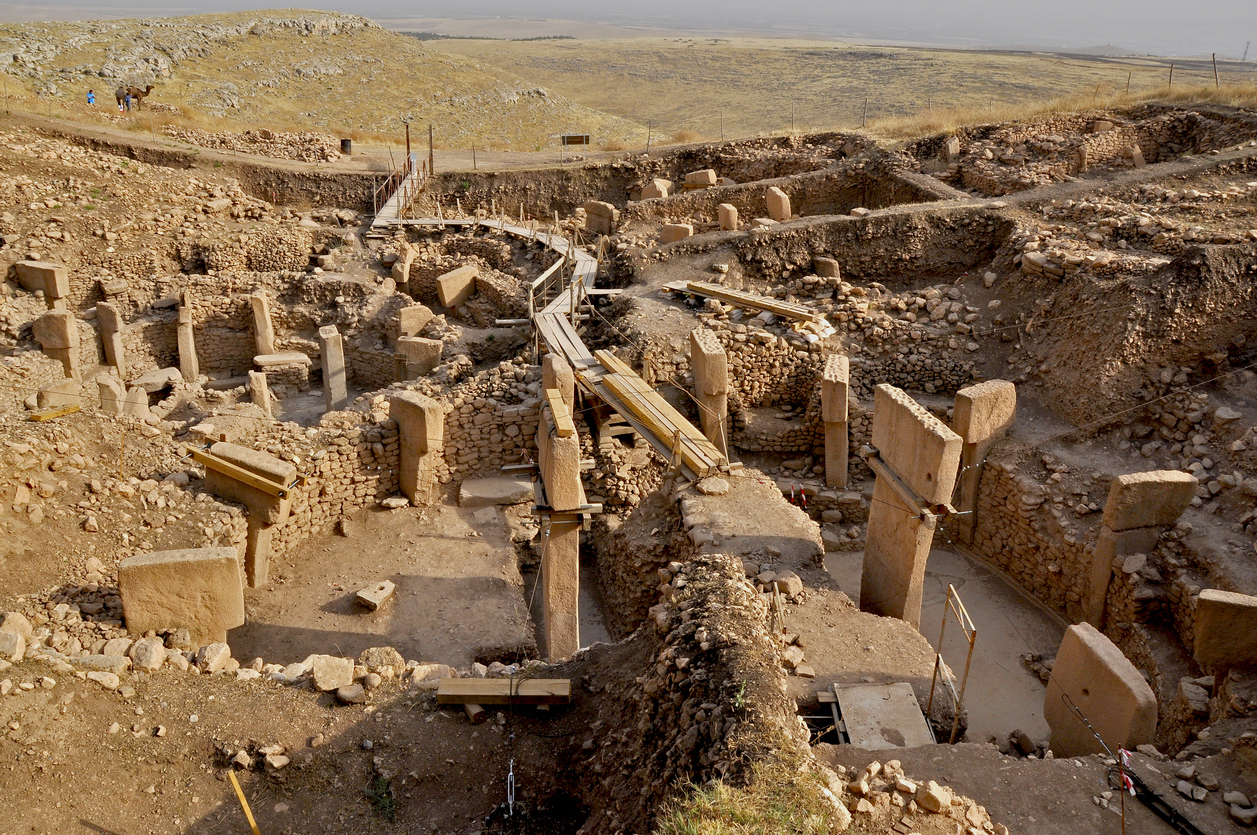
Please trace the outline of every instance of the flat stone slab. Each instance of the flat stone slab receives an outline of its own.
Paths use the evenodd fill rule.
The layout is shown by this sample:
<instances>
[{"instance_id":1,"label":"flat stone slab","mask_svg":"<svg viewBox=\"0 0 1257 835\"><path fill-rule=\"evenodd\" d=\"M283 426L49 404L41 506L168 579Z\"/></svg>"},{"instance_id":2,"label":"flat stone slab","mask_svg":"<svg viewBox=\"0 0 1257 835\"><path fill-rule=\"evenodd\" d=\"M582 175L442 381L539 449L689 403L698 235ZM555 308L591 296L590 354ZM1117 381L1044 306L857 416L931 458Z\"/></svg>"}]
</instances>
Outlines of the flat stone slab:
<instances>
[{"instance_id":1,"label":"flat stone slab","mask_svg":"<svg viewBox=\"0 0 1257 835\"><path fill-rule=\"evenodd\" d=\"M359 591L354 595L357 602L373 611L377 610L392 597L395 591L395 583L385 580Z\"/></svg>"},{"instance_id":2,"label":"flat stone slab","mask_svg":"<svg viewBox=\"0 0 1257 835\"><path fill-rule=\"evenodd\" d=\"M227 630L242 625L245 621L243 589L236 550L228 547L154 552L124 559L119 566L119 585L127 628L135 633L181 627L187 628L194 642L223 641Z\"/></svg>"},{"instance_id":3,"label":"flat stone slab","mask_svg":"<svg viewBox=\"0 0 1257 835\"><path fill-rule=\"evenodd\" d=\"M130 385L142 388L147 393L151 394L170 387L177 382L183 382L182 372L177 368L164 368L147 372L131 382Z\"/></svg>"},{"instance_id":4,"label":"flat stone slab","mask_svg":"<svg viewBox=\"0 0 1257 835\"><path fill-rule=\"evenodd\" d=\"M253 363L260 368L294 366L292 365L310 366L313 362L306 354L294 351L269 354L262 354L254 356Z\"/></svg>"},{"instance_id":5,"label":"flat stone slab","mask_svg":"<svg viewBox=\"0 0 1257 835\"><path fill-rule=\"evenodd\" d=\"M1223 670L1231 667L1248 666L1257 662L1257 597L1216 589L1203 589L1197 600L1194 636L1194 655L1197 663L1207 670Z\"/></svg>"},{"instance_id":6,"label":"flat stone slab","mask_svg":"<svg viewBox=\"0 0 1257 835\"><path fill-rule=\"evenodd\" d=\"M836 693L851 744L869 750L881 750L932 745L935 741L926 721L911 685L903 682L889 684L859 685L835 688Z\"/></svg>"},{"instance_id":7,"label":"flat stone slab","mask_svg":"<svg viewBox=\"0 0 1257 835\"><path fill-rule=\"evenodd\" d=\"M462 482L459 493L459 507L477 508L501 505L511 505L532 500L534 495L531 478L523 476L491 476L491 477L467 479Z\"/></svg>"}]
</instances>

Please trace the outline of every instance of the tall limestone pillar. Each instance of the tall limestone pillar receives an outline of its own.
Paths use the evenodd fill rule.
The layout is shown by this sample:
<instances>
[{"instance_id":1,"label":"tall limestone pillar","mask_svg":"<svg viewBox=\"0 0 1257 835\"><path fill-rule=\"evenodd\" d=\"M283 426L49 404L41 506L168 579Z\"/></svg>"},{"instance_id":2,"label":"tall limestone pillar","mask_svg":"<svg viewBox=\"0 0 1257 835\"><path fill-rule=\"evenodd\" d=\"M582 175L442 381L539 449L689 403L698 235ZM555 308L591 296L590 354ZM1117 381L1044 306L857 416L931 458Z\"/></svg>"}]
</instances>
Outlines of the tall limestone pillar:
<instances>
[{"instance_id":1,"label":"tall limestone pillar","mask_svg":"<svg viewBox=\"0 0 1257 835\"><path fill-rule=\"evenodd\" d=\"M825 479L827 487L845 490L848 480L849 431L849 358L841 354L831 354L827 358L822 371L821 388L821 402L825 449Z\"/></svg>"},{"instance_id":2,"label":"tall limestone pillar","mask_svg":"<svg viewBox=\"0 0 1257 835\"><path fill-rule=\"evenodd\" d=\"M953 411L952 428L963 440L961 461L959 497L956 506L958 512L957 529L961 541L969 545L973 544L978 505L978 492L982 466L991 447L1005 435L1014 422L1016 407L1016 389L1012 382L1001 380L992 380L960 389L956 394Z\"/></svg>"},{"instance_id":3,"label":"tall limestone pillar","mask_svg":"<svg viewBox=\"0 0 1257 835\"><path fill-rule=\"evenodd\" d=\"M691 351L691 367L694 379L694 394L699 406L701 428L705 436L727 459L729 454L727 428L729 382L727 354L715 334L708 329L700 328L692 331L690 335Z\"/></svg>"}]
</instances>

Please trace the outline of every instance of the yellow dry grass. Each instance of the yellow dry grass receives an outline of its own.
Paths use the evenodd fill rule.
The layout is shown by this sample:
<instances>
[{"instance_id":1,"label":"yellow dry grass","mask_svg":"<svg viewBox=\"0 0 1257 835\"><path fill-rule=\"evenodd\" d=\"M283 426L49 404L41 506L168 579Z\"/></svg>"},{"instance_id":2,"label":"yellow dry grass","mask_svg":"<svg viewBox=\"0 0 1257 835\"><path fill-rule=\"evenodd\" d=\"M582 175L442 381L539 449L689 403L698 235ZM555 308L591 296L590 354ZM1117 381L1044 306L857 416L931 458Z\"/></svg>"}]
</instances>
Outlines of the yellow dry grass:
<instances>
[{"instance_id":1,"label":"yellow dry grass","mask_svg":"<svg viewBox=\"0 0 1257 835\"><path fill-rule=\"evenodd\" d=\"M787 133L802 132L881 126L898 134L914 124L946 124L998 120L1001 112L1015 118L1057 101L1091 107L1118 100L1130 84L1132 101L1166 97L1170 59L1091 57L1056 54L869 46L836 42L776 39L683 37L524 42L449 40L431 42L432 48L472 58L543 85L586 106L652 126L652 137L684 135L708 140ZM1175 60L1173 96L1189 101L1214 78L1209 60ZM1222 62L1218 67L1224 88L1243 87L1257 78L1253 63Z\"/></svg>"}]
</instances>

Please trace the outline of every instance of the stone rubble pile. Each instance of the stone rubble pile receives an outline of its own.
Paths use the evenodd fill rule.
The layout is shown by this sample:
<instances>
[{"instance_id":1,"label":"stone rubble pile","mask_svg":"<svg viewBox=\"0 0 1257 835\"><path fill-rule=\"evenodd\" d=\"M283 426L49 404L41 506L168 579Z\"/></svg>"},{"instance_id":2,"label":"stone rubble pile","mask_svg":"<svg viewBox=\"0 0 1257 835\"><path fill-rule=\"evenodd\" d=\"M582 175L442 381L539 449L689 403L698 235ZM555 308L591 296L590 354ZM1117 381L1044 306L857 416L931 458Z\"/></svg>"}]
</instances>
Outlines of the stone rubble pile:
<instances>
[{"instance_id":1,"label":"stone rubble pile","mask_svg":"<svg viewBox=\"0 0 1257 835\"><path fill-rule=\"evenodd\" d=\"M330 135L311 132L277 132L264 129L243 131L238 133L228 132L211 133L201 130L167 125L162 131L172 138L206 148L239 152L281 159L291 159L309 162L333 162L341 158L339 139Z\"/></svg>"}]
</instances>

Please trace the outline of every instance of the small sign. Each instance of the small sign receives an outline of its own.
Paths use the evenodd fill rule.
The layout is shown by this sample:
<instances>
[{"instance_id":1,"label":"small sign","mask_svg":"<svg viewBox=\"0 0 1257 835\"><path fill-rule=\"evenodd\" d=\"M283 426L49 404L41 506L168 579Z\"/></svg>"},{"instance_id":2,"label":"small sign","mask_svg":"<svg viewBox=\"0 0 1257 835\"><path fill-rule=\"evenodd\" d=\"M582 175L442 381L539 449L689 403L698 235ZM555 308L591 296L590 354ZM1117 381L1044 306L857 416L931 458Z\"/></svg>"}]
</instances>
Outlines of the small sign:
<instances>
[{"instance_id":1,"label":"small sign","mask_svg":"<svg viewBox=\"0 0 1257 835\"><path fill-rule=\"evenodd\" d=\"M586 145L590 145L590 135L586 134L580 134L576 135L561 135L561 143L563 146Z\"/></svg>"}]
</instances>

